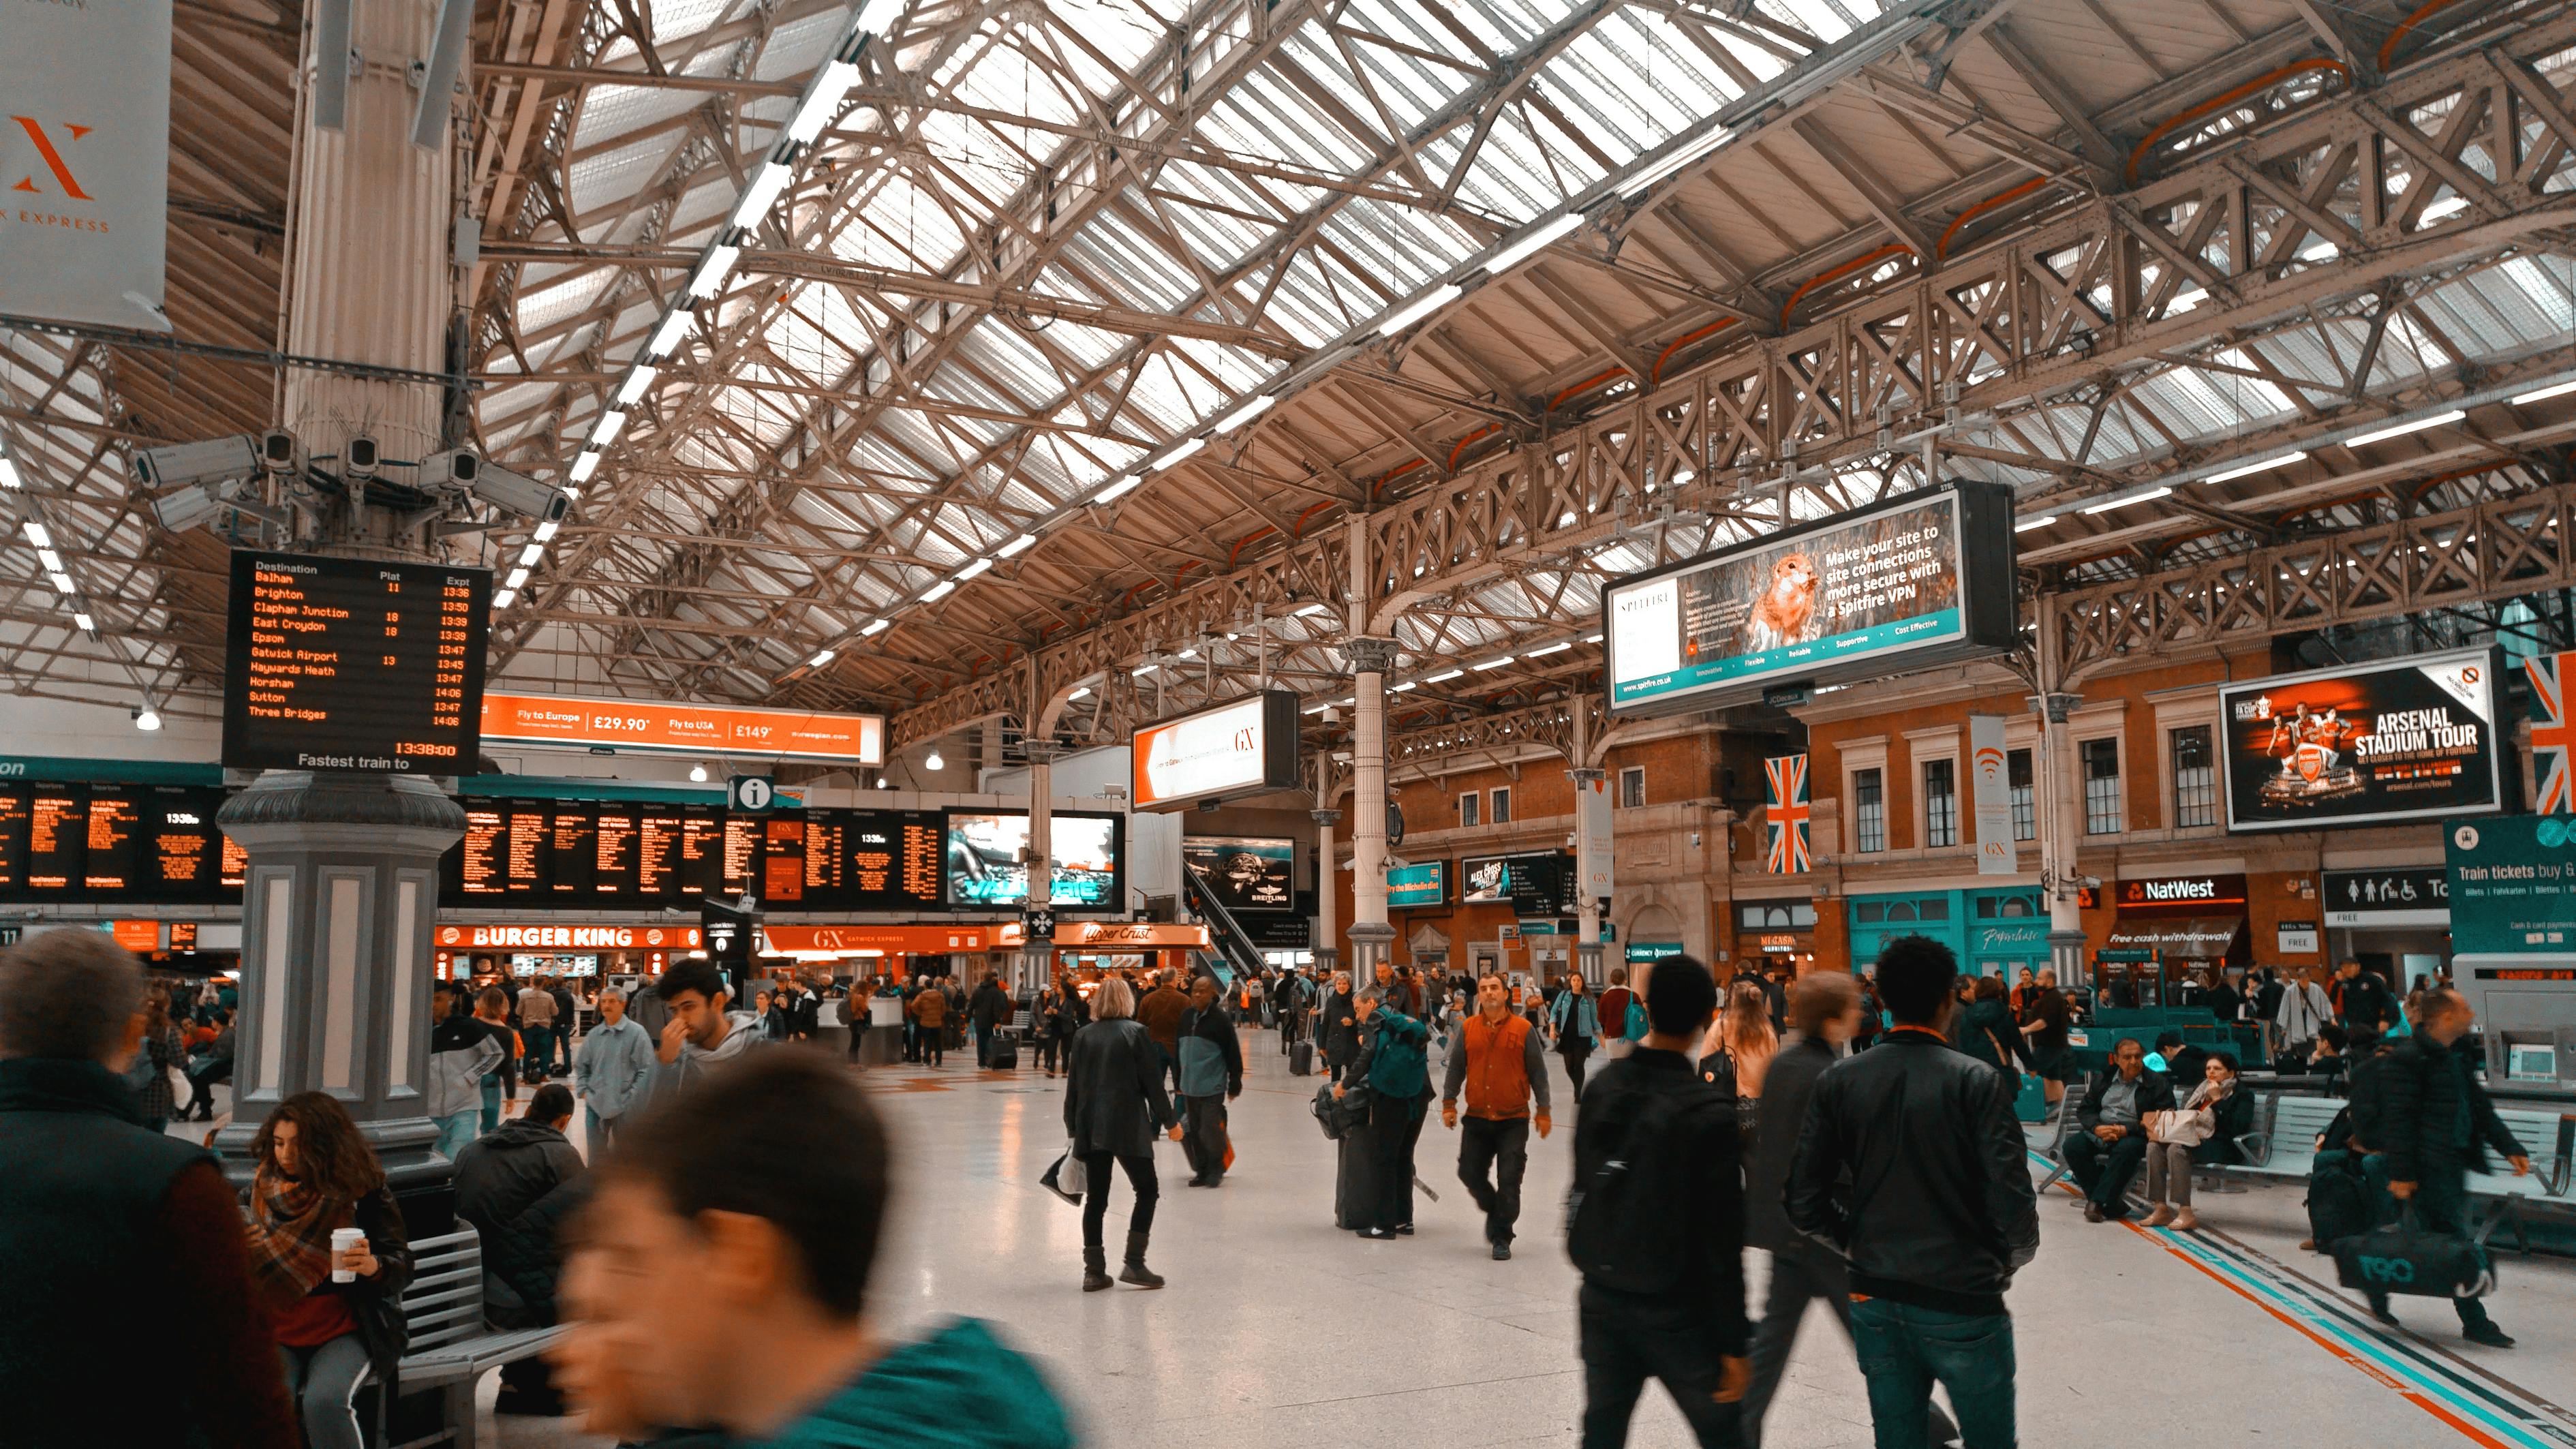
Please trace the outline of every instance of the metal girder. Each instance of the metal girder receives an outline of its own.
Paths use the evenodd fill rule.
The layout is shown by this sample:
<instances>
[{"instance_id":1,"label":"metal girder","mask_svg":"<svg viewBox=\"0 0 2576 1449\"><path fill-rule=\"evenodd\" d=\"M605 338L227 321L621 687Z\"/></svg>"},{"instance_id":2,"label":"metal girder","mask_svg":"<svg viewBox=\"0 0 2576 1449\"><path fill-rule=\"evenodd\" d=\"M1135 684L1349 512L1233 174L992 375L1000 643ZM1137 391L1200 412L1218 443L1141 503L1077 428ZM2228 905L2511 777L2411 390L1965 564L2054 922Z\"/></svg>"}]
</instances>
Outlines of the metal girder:
<instances>
[{"instance_id":1,"label":"metal girder","mask_svg":"<svg viewBox=\"0 0 2576 1449\"><path fill-rule=\"evenodd\" d=\"M2429 228L2413 224L2430 192L2421 179L2496 141L2494 127L2447 126L2435 137L2404 118L2493 104L2536 79L2527 62L2576 41L2576 16L2564 16L2212 145L2133 191L2060 211L1934 271L1918 270L1793 333L1743 342L1562 432L1503 449L1459 476L1367 515L1370 621L1379 629L1417 603L1539 563L1567 566L1663 504L1721 514L1783 492L1778 470L1798 469L1787 490L1802 517L1848 508L1826 465L1870 461L1883 419L1900 432L1941 418L1946 405L2011 421L2078 388L2110 389L2141 367L2174 367L2159 354L2229 347L2238 336L2410 273L2436 270L2576 221L2576 198L2504 157L2458 216ZM1180 590L896 716L897 739L929 738L1015 708L1029 681L1072 681L1262 607L1279 612L1292 581L1323 581L1322 599L1347 612L1342 530L1294 543L1230 576ZM2334 253L2281 260L2273 241L2306 226ZM2305 218L2285 203L2340 167L2329 206ZM2195 286L2207 297L2177 311L2176 299ZM2128 471L2146 477L2164 463L2149 460Z\"/></svg>"},{"instance_id":2,"label":"metal girder","mask_svg":"<svg viewBox=\"0 0 2576 1449\"><path fill-rule=\"evenodd\" d=\"M2117 660L2385 618L2492 601L2576 584L2576 485L2555 485L2477 506L2323 536L2125 582L2040 596L2040 626L2055 638L2070 686Z\"/></svg>"},{"instance_id":3,"label":"metal girder","mask_svg":"<svg viewBox=\"0 0 2576 1449\"><path fill-rule=\"evenodd\" d=\"M1440 773L1440 767L1462 755L1484 752L1501 755L1535 746L1572 759L1577 735L1598 740L1609 726L1598 695L1585 692L1572 697L1515 709L1408 727L1399 711L1391 718L1386 741L1386 764L1389 780L1429 777ZM1583 729L1576 728L1576 710L1586 715Z\"/></svg>"}]
</instances>

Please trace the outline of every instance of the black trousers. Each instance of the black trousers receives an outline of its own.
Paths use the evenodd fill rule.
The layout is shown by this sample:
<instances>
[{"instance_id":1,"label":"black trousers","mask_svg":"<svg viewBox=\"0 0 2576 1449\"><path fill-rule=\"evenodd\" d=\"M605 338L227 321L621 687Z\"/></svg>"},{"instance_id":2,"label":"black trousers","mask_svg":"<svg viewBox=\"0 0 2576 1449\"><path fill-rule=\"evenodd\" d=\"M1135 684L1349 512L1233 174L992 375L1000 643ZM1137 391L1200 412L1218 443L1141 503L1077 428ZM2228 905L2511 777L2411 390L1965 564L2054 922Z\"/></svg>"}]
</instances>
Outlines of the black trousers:
<instances>
[{"instance_id":1,"label":"black trousers","mask_svg":"<svg viewBox=\"0 0 2576 1449\"><path fill-rule=\"evenodd\" d=\"M1736 1449L1742 1441L1742 1406L1715 1403L1713 1395L1723 1383L1720 1357L1708 1346L1703 1303L1671 1299L1650 1299L1618 1294L1586 1284L1579 1293L1580 1354L1584 1364L1586 1397L1581 1438L1582 1449L1623 1449L1636 1403L1648 1378L1661 1380L1704 1449Z\"/></svg>"},{"instance_id":2,"label":"black trousers","mask_svg":"<svg viewBox=\"0 0 2576 1449\"><path fill-rule=\"evenodd\" d=\"M1186 1158L1198 1178L1209 1179L1221 1177L1225 1169L1225 1153L1227 1145L1227 1113L1225 1096L1220 1094L1207 1096L1184 1095L1181 1099L1184 1131L1183 1145Z\"/></svg>"},{"instance_id":3,"label":"black trousers","mask_svg":"<svg viewBox=\"0 0 2576 1449\"><path fill-rule=\"evenodd\" d=\"M925 1027L919 1030L918 1060L925 1064L939 1065L944 1064L944 1028Z\"/></svg>"},{"instance_id":4,"label":"black trousers","mask_svg":"<svg viewBox=\"0 0 2576 1449\"><path fill-rule=\"evenodd\" d=\"M2466 1235L2469 1231L2465 1173L2456 1168L2446 1170L2438 1167L2423 1176L2411 1201L2415 1223L2422 1232ZM2492 1321L2481 1298L2456 1298L2450 1300L2464 1329ZM2387 1311L2388 1295L2379 1291L2367 1294L2374 1309Z\"/></svg>"},{"instance_id":5,"label":"black trousers","mask_svg":"<svg viewBox=\"0 0 2576 1449\"><path fill-rule=\"evenodd\" d=\"M1762 1422L1777 1391L1810 1301L1819 1299L1829 1307L1849 1342L1853 1334L1847 1268L1832 1258L1798 1252L1773 1252L1766 1301L1750 1347L1752 1383L1742 1404L1743 1438L1749 1449L1759 1446ZM1929 1440L1937 1445L1957 1438L1957 1429L1945 1412L1935 1405L1929 1412Z\"/></svg>"},{"instance_id":6,"label":"black trousers","mask_svg":"<svg viewBox=\"0 0 2576 1449\"><path fill-rule=\"evenodd\" d=\"M1588 1043L1580 1050L1559 1052L1571 1084L1572 1100L1579 1106L1585 1079L1585 1065L1590 1049Z\"/></svg>"},{"instance_id":7,"label":"black trousers","mask_svg":"<svg viewBox=\"0 0 2576 1449\"><path fill-rule=\"evenodd\" d=\"M1380 1094L1372 1098L1369 1119L1377 1154L1375 1163L1378 1192L1378 1210L1372 1226L1391 1229L1414 1222L1415 1152L1426 1114L1427 1097L1393 1098Z\"/></svg>"},{"instance_id":8,"label":"black trousers","mask_svg":"<svg viewBox=\"0 0 2576 1449\"><path fill-rule=\"evenodd\" d=\"M2080 1130L2066 1141L2064 1152L2073 1178L2089 1199L2107 1212L2126 1214L2124 1196L2128 1184L2143 1163L2148 1142L2142 1129L2132 1127L2125 1136L2107 1145L2091 1133Z\"/></svg>"},{"instance_id":9,"label":"black trousers","mask_svg":"<svg viewBox=\"0 0 2576 1449\"><path fill-rule=\"evenodd\" d=\"M1130 1234L1145 1234L1151 1231L1160 1189L1151 1152L1139 1154L1087 1153L1080 1157L1085 1169L1086 1189L1082 1216L1085 1248L1101 1247L1112 1162L1123 1169L1135 1199L1128 1224Z\"/></svg>"},{"instance_id":10,"label":"black trousers","mask_svg":"<svg viewBox=\"0 0 2576 1449\"><path fill-rule=\"evenodd\" d=\"M1462 1118L1458 1175L1486 1218L1487 1241L1509 1244L1520 1209L1530 1124L1527 1118L1489 1119L1470 1115Z\"/></svg>"}]
</instances>

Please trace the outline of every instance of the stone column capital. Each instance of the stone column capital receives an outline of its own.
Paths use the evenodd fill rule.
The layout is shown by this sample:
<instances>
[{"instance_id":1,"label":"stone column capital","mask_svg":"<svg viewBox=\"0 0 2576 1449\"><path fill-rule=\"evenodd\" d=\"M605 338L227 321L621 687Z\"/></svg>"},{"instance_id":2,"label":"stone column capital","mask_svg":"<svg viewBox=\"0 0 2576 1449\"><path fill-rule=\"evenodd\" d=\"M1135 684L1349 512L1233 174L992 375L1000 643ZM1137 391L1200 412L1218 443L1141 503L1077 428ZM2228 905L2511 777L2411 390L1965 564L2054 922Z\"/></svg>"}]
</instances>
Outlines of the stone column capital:
<instances>
[{"instance_id":1,"label":"stone column capital","mask_svg":"<svg viewBox=\"0 0 2576 1449\"><path fill-rule=\"evenodd\" d=\"M1375 674L1383 676L1393 671L1398 649L1398 642L1391 638L1363 636L1345 639L1340 646L1347 669L1352 675Z\"/></svg>"},{"instance_id":2,"label":"stone column capital","mask_svg":"<svg viewBox=\"0 0 2576 1449\"><path fill-rule=\"evenodd\" d=\"M1340 809L1319 809L1310 812L1310 818L1319 826L1328 829L1339 824L1344 816Z\"/></svg>"}]
</instances>

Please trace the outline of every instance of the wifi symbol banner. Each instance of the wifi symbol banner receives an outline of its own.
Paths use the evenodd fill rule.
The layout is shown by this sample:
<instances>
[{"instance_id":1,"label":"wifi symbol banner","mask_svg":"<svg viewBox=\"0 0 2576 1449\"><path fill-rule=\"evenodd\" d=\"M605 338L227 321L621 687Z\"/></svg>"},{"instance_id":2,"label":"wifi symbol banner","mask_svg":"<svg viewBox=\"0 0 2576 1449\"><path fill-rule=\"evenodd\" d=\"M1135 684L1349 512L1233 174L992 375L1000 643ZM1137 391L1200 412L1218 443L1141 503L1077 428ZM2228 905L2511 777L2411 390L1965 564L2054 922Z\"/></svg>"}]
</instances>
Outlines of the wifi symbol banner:
<instances>
[{"instance_id":1,"label":"wifi symbol banner","mask_svg":"<svg viewBox=\"0 0 2576 1449\"><path fill-rule=\"evenodd\" d=\"M1970 778L1978 875L2015 875L2019 872L2012 806L2014 775L2012 753L2007 749L2004 716L1988 714L1969 715ZM2029 788L2025 763L2023 788Z\"/></svg>"}]
</instances>

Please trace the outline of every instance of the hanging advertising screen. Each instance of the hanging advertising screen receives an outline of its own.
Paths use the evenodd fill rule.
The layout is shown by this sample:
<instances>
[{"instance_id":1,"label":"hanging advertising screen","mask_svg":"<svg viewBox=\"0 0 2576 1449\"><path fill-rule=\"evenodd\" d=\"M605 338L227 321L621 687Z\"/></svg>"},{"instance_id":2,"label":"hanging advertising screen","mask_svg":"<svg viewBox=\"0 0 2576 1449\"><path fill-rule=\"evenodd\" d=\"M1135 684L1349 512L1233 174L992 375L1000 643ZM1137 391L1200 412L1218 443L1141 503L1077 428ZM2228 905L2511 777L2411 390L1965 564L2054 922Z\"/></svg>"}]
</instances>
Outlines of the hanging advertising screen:
<instances>
[{"instance_id":1,"label":"hanging advertising screen","mask_svg":"<svg viewBox=\"0 0 2576 1449\"><path fill-rule=\"evenodd\" d=\"M1131 795L1136 809L1154 811L1185 809L1199 804L1296 787L1298 780L1299 716L1296 694L1273 689L1136 731L1131 740Z\"/></svg>"},{"instance_id":2,"label":"hanging advertising screen","mask_svg":"<svg viewBox=\"0 0 2576 1449\"><path fill-rule=\"evenodd\" d=\"M1189 837L1182 840L1182 859L1193 868L1222 906L1232 913L1286 912L1294 908L1293 869L1294 847L1290 839Z\"/></svg>"},{"instance_id":3,"label":"hanging advertising screen","mask_svg":"<svg viewBox=\"0 0 2576 1449\"><path fill-rule=\"evenodd\" d=\"M2294 674L2223 686L2219 693L2229 828L2235 832L2294 830L2504 811L2513 805L2499 737L2498 653L2482 648Z\"/></svg>"},{"instance_id":4,"label":"hanging advertising screen","mask_svg":"<svg viewBox=\"0 0 2576 1449\"><path fill-rule=\"evenodd\" d=\"M1509 903L1517 916L1525 918L1551 918L1565 914L1571 908L1572 858L1563 852L1539 852L1464 859L1459 864L1461 904Z\"/></svg>"},{"instance_id":5,"label":"hanging advertising screen","mask_svg":"<svg viewBox=\"0 0 2576 1449\"><path fill-rule=\"evenodd\" d=\"M952 810L945 814L945 873L948 904L960 908L1017 907L1027 900L1029 821L1026 813ZM1122 909L1122 820L1121 816L1051 813L1052 906L1077 910L1112 911Z\"/></svg>"},{"instance_id":6,"label":"hanging advertising screen","mask_svg":"<svg viewBox=\"0 0 2576 1449\"><path fill-rule=\"evenodd\" d=\"M1834 683L1895 673L2008 649L2016 632L2011 492L2001 485L1962 482L1897 498L1613 584L1604 592L1604 633L1610 708L1622 714L1651 714L1755 700L1779 685Z\"/></svg>"},{"instance_id":7,"label":"hanging advertising screen","mask_svg":"<svg viewBox=\"0 0 2576 1449\"><path fill-rule=\"evenodd\" d=\"M1444 905L1448 900L1447 883L1448 861L1436 860L1409 864L1388 870L1389 902L1390 908L1410 908Z\"/></svg>"},{"instance_id":8,"label":"hanging advertising screen","mask_svg":"<svg viewBox=\"0 0 2576 1449\"><path fill-rule=\"evenodd\" d=\"M885 720L882 716L762 708L493 692L481 695L481 736L492 743L752 758L883 765Z\"/></svg>"}]
</instances>

